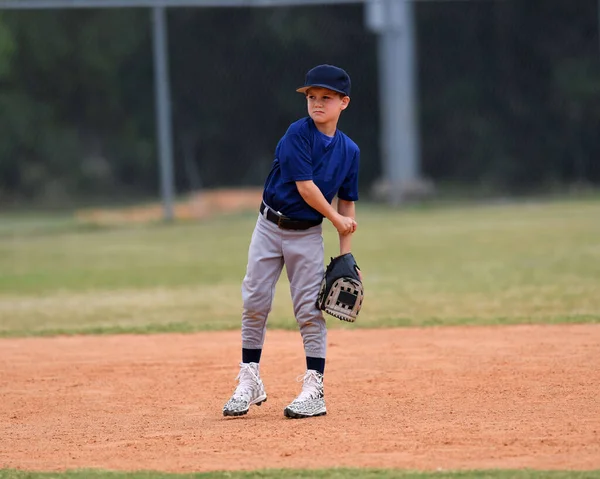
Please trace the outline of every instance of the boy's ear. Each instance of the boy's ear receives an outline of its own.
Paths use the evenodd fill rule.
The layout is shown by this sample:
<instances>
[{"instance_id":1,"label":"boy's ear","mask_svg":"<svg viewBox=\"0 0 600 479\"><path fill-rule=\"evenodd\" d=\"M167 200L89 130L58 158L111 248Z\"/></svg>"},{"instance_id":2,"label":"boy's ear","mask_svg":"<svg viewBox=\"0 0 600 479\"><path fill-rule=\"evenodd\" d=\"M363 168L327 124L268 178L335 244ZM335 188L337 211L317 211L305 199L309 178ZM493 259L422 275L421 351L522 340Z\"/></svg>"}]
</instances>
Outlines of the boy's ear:
<instances>
[{"instance_id":1,"label":"boy's ear","mask_svg":"<svg viewBox=\"0 0 600 479\"><path fill-rule=\"evenodd\" d=\"M350 102L350 97L348 96L344 96L342 99L341 109L343 110L347 108Z\"/></svg>"}]
</instances>

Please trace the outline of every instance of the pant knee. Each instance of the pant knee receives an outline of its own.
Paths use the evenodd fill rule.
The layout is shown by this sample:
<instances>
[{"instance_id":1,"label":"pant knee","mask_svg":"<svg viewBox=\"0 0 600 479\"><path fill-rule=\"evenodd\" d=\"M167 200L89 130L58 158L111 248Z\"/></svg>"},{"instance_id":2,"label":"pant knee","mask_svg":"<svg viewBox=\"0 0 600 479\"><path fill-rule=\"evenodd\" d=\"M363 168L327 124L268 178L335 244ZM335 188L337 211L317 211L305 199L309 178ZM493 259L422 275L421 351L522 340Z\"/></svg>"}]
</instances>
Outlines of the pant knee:
<instances>
[{"instance_id":1,"label":"pant knee","mask_svg":"<svg viewBox=\"0 0 600 479\"><path fill-rule=\"evenodd\" d=\"M244 310L252 313L252 315L268 314L271 310L273 298L273 286L267 285L252 285L244 284L242 291L243 306Z\"/></svg>"}]
</instances>

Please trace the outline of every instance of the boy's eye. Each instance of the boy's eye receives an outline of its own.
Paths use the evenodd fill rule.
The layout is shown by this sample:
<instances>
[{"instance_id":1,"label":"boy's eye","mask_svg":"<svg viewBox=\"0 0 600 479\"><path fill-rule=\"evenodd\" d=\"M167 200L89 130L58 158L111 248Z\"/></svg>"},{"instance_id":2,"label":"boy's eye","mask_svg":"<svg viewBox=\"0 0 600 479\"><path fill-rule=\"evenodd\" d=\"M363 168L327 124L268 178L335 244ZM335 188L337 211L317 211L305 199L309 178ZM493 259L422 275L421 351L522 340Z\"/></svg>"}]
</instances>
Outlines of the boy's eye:
<instances>
[{"instance_id":1,"label":"boy's eye","mask_svg":"<svg viewBox=\"0 0 600 479\"><path fill-rule=\"evenodd\" d=\"M328 96L323 96L324 101L325 100L329 100L331 98Z\"/></svg>"}]
</instances>

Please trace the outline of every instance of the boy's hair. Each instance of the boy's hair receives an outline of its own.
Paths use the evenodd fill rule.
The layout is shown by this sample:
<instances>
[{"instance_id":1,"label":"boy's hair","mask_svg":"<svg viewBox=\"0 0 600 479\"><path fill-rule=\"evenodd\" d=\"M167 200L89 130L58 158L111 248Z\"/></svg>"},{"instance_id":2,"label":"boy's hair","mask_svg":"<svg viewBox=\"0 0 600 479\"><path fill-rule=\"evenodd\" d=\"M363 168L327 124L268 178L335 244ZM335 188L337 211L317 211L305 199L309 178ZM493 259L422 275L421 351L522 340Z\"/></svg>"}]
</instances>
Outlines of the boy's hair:
<instances>
[{"instance_id":1,"label":"boy's hair","mask_svg":"<svg viewBox=\"0 0 600 479\"><path fill-rule=\"evenodd\" d=\"M340 97L341 98L345 98L343 97L349 96L339 92L338 92L334 90L330 90L328 89L331 93L336 95ZM309 94L310 89L305 92L305 96L308 96ZM322 87L314 87L317 88L324 88ZM326 87L325 89L327 89Z\"/></svg>"}]
</instances>

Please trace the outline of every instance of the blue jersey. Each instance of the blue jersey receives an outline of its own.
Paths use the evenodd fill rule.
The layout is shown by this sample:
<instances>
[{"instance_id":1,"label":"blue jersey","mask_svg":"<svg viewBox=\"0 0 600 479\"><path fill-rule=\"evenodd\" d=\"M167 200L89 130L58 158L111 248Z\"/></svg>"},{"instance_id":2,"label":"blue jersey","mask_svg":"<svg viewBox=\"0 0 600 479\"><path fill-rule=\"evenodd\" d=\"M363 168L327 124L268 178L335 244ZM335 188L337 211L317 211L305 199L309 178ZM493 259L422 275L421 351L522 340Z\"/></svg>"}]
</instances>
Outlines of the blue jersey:
<instances>
[{"instance_id":1,"label":"blue jersey","mask_svg":"<svg viewBox=\"0 0 600 479\"><path fill-rule=\"evenodd\" d=\"M351 201L358 201L358 178L360 151L357 145L341 131L337 130L333 138L328 137L319 132L311 118L306 117L291 124L287 131L277 145L271 170L266 180L263 195L263 199L268 206L292 219L299 220L320 220L324 216L307 204L301 196L296 186L295 181L311 180L315 183L330 204L336 195L341 199Z\"/></svg>"}]
</instances>

